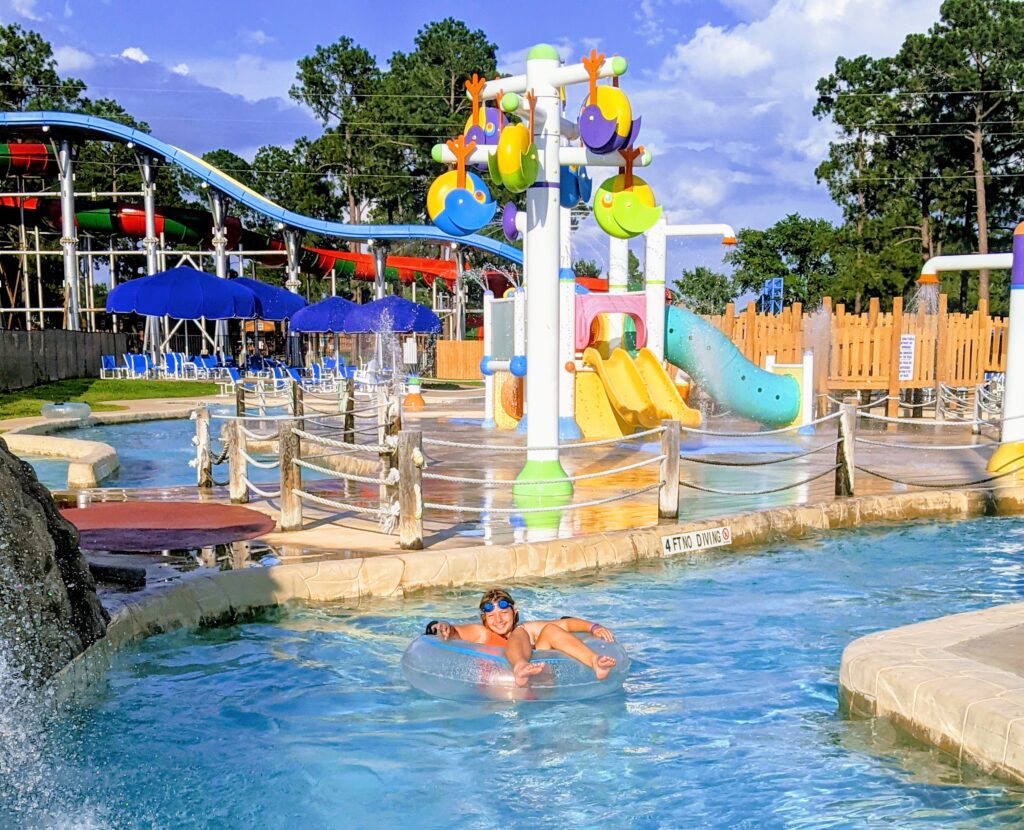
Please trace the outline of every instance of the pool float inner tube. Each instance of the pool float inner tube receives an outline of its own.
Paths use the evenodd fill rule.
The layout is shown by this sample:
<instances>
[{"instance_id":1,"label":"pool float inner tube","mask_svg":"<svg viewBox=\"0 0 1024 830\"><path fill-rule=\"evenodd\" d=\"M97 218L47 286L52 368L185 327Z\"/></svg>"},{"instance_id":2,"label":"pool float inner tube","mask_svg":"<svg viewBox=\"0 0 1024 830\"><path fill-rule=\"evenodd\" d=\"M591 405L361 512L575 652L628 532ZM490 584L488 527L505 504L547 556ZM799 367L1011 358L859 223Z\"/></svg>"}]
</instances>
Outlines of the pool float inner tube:
<instances>
[{"instance_id":1,"label":"pool float inner tube","mask_svg":"<svg viewBox=\"0 0 1024 830\"><path fill-rule=\"evenodd\" d=\"M421 635L411 643L402 658L401 667L406 680L416 689L432 696L459 701L516 700L571 701L598 697L620 691L631 662L620 643L605 641L587 634L577 635L596 653L613 657L617 662L605 680L597 680L591 668L557 651L535 650L531 662L542 662L546 665L542 672L529 678L527 687L517 687L502 648L457 640L444 640L434 635Z\"/></svg>"},{"instance_id":2,"label":"pool float inner tube","mask_svg":"<svg viewBox=\"0 0 1024 830\"><path fill-rule=\"evenodd\" d=\"M81 402L72 402L63 401L59 402L49 402L41 406L41 415L48 418L65 418L82 419L91 416L91 408L87 403Z\"/></svg>"}]
</instances>

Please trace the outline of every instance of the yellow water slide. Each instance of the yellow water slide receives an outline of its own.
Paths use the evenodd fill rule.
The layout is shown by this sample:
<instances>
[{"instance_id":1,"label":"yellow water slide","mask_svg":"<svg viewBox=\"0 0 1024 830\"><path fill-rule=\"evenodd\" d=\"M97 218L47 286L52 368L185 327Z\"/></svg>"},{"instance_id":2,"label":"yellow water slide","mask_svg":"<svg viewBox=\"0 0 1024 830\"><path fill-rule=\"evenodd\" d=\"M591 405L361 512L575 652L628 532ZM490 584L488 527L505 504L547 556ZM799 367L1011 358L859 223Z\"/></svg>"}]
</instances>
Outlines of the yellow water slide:
<instances>
[{"instance_id":1,"label":"yellow water slide","mask_svg":"<svg viewBox=\"0 0 1024 830\"><path fill-rule=\"evenodd\" d=\"M594 372L579 372L576 378L576 418L584 437L589 440L628 435L637 430L655 427L663 420L678 420L682 426L697 427L701 422L700 414L686 405L678 389L654 354L646 349L641 349L635 361L626 350L616 348L606 360L595 348L588 348L583 355L583 362Z\"/></svg>"},{"instance_id":2,"label":"yellow water slide","mask_svg":"<svg viewBox=\"0 0 1024 830\"><path fill-rule=\"evenodd\" d=\"M576 421L585 440L598 440L621 437L633 431L617 417L610 403L602 382L596 372L577 371L575 375L575 411Z\"/></svg>"},{"instance_id":3,"label":"yellow water slide","mask_svg":"<svg viewBox=\"0 0 1024 830\"><path fill-rule=\"evenodd\" d=\"M679 388L668 375L661 361L649 349L641 348L635 360L635 365L643 379L652 402L663 420L675 420L685 427L695 428L700 426L702 418L700 412L691 408L684 402Z\"/></svg>"},{"instance_id":4,"label":"yellow water slide","mask_svg":"<svg viewBox=\"0 0 1024 830\"><path fill-rule=\"evenodd\" d=\"M629 432L639 429L648 429L657 426L661 420L658 410L651 398L643 377L628 353L622 349L614 349L609 358L604 360L597 350L591 347L583 352L583 363L593 369L601 381L608 400L615 413Z\"/></svg>"}]
</instances>

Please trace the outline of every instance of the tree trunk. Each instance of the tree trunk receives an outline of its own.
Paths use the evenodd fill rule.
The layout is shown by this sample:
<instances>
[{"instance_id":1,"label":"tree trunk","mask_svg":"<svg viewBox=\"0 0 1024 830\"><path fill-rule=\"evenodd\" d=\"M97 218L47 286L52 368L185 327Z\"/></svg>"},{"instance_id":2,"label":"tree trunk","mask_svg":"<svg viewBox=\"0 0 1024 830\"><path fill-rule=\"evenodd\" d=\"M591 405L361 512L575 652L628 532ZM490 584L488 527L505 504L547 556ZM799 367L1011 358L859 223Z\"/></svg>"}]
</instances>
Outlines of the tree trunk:
<instances>
[{"instance_id":1,"label":"tree trunk","mask_svg":"<svg viewBox=\"0 0 1024 830\"><path fill-rule=\"evenodd\" d=\"M973 150L974 173L976 193L976 218L978 233L978 252L982 254L988 254L987 221L987 210L985 186L985 164L983 143L984 139L980 124L977 124L971 135ZM980 269L979 273L978 300L989 300L989 281L990 273L988 269ZM980 120L980 114L976 112Z\"/></svg>"}]
</instances>

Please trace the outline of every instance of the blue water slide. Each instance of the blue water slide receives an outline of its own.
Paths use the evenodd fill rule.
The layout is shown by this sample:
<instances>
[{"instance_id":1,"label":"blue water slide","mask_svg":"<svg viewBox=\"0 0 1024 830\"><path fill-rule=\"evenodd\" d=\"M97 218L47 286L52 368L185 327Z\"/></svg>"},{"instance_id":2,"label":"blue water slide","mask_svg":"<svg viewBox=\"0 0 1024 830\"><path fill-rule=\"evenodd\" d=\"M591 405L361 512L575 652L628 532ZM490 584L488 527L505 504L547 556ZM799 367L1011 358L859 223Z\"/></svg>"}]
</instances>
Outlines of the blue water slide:
<instances>
[{"instance_id":1,"label":"blue water slide","mask_svg":"<svg viewBox=\"0 0 1024 830\"><path fill-rule=\"evenodd\" d=\"M0 134L16 132L31 133L37 137L47 127L52 134L131 143L178 166L244 206L288 227L338 238L353 240L390 240L421 239L469 246L522 265L522 251L502 242L476 234L454 238L431 225L344 224L312 218L285 209L192 154L135 129L99 117L56 111L0 113Z\"/></svg>"},{"instance_id":2,"label":"blue water slide","mask_svg":"<svg viewBox=\"0 0 1024 830\"><path fill-rule=\"evenodd\" d=\"M773 427L789 425L797 417L800 406L800 389L796 379L787 375L777 375L761 369L744 357L737 348L721 331L691 312L677 307L669 307L666 314L665 331L665 356L667 360L687 373L716 401L734 413Z\"/></svg>"}]
</instances>

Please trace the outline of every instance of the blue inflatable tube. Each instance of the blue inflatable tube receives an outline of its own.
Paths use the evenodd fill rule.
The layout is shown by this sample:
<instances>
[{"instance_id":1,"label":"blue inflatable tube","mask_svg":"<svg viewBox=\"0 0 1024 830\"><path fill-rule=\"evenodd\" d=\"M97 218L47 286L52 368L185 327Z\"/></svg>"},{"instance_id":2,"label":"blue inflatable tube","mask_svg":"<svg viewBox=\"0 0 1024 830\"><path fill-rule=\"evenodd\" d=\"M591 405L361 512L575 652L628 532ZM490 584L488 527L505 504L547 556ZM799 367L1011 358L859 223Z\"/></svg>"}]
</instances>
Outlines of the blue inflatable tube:
<instances>
[{"instance_id":1,"label":"blue inflatable tube","mask_svg":"<svg viewBox=\"0 0 1024 830\"><path fill-rule=\"evenodd\" d=\"M591 668L557 651L538 650L534 652L532 662L544 662L545 670L531 677L527 687L517 687L502 648L455 640L445 640L433 635L422 635L410 644L401 661L402 671L407 681L416 689L432 696L458 701L515 700L571 701L598 697L620 691L630 664L629 658L620 644L585 635L578 635L595 652L613 657L617 663L605 680L597 680Z\"/></svg>"},{"instance_id":2,"label":"blue inflatable tube","mask_svg":"<svg viewBox=\"0 0 1024 830\"><path fill-rule=\"evenodd\" d=\"M665 325L665 359L691 376L714 400L733 412L771 427L787 426L797 418L800 406L800 387L794 377L767 372L746 359L735 345L719 330L688 310L672 306L667 309Z\"/></svg>"}]
</instances>

